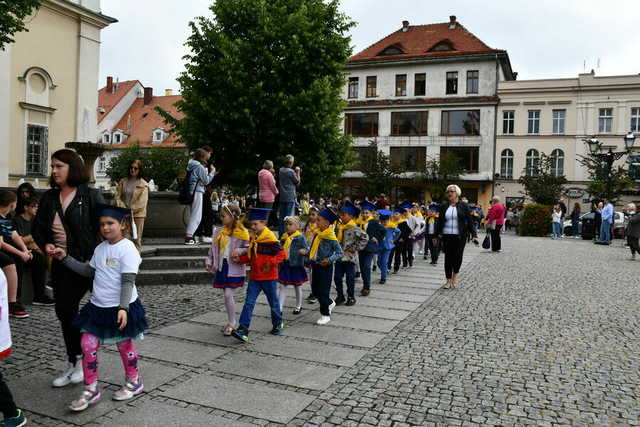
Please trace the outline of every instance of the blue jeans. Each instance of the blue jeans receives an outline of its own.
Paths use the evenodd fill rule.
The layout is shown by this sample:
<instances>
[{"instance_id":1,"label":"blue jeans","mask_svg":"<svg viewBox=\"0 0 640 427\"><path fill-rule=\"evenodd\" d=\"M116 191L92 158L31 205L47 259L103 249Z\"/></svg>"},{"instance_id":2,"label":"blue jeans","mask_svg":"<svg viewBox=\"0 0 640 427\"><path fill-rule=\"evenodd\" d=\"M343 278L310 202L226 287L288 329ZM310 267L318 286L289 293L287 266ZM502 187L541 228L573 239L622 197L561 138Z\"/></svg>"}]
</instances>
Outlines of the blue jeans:
<instances>
[{"instance_id":1,"label":"blue jeans","mask_svg":"<svg viewBox=\"0 0 640 427\"><path fill-rule=\"evenodd\" d=\"M370 289L371 279L371 270L373 259L375 252L370 252L360 251L359 254L359 259L360 271L362 276L363 284L363 289Z\"/></svg>"},{"instance_id":2,"label":"blue jeans","mask_svg":"<svg viewBox=\"0 0 640 427\"><path fill-rule=\"evenodd\" d=\"M343 282L343 278L346 274L347 293L349 297L354 297L355 293L355 263L347 261L339 261L335 263L334 278L337 294L338 297L344 297Z\"/></svg>"},{"instance_id":3,"label":"blue jeans","mask_svg":"<svg viewBox=\"0 0 640 427\"><path fill-rule=\"evenodd\" d=\"M572 234L574 237L579 235L579 222L577 221L572 221Z\"/></svg>"},{"instance_id":4,"label":"blue jeans","mask_svg":"<svg viewBox=\"0 0 640 427\"><path fill-rule=\"evenodd\" d=\"M271 315L272 325L275 327L279 326L283 321L282 313L279 307L279 301L277 295L277 285L276 280L261 280L263 281L250 280L247 287L245 302L242 311L239 322L240 326L249 329L253 312L257 298L261 292L264 292L266 296L271 309Z\"/></svg>"},{"instance_id":5,"label":"blue jeans","mask_svg":"<svg viewBox=\"0 0 640 427\"><path fill-rule=\"evenodd\" d=\"M601 224L600 233L600 241L609 243L611 240L611 221L609 220L605 220L603 219Z\"/></svg>"},{"instance_id":6,"label":"blue jeans","mask_svg":"<svg viewBox=\"0 0 640 427\"><path fill-rule=\"evenodd\" d=\"M383 249L378 252L378 266L380 270L381 275L381 279L386 279L386 278L388 274L388 263L391 252L391 249Z\"/></svg>"},{"instance_id":7,"label":"blue jeans","mask_svg":"<svg viewBox=\"0 0 640 427\"><path fill-rule=\"evenodd\" d=\"M554 237L560 237L561 235L561 224L557 222L552 222L552 233Z\"/></svg>"},{"instance_id":8,"label":"blue jeans","mask_svg":"<svg viewBox=\"0 0 640 427\"><path fill-rule=\"evenodd\" d=\"M293 202L279 202L279 231L280 235L284 234L286 230L285 229L284 220L287 216L291 216L293 215L295 203Z\"/></svg>"}]
</instances>

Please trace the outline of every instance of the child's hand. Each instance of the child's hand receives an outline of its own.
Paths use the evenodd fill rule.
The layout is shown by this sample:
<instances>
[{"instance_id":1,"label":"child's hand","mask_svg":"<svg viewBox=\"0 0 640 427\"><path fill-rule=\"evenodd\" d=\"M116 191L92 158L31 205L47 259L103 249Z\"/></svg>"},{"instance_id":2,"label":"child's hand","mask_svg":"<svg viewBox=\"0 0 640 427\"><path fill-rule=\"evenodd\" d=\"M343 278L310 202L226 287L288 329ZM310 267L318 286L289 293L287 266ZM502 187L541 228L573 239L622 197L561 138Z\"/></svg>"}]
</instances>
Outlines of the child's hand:
<instances>
[{"instance_id":1,"label":"child's hand","mask_svg":"<svg viewBox=\"0 0 640 427\"><path fill-rule=\"evenodd\" d=\"M325 258L326 259L321 260L318 264L324 267L329 265L330 264L329 260Z\"/></svg>"},{"instance_id":2,"label":"child's hand","mask_svg":"<svg viewBox=\"0 0 640 427\"><path fill-rule=\"evenodd\" d=\"M308 252L306 249L300 249L299 252L300 255L305 256L309 253Z\"/></svg>"},{"instance_id":3,"label":"child's hand","mask_svg":"<svg viewBox=\"0 0 640 427\"><path fill-rule=\"evenodd\" d=\"M53 256L56 248L55 245L51 244L46 244L45 247L45 251L47 255L52 256Z\"/></svg>"},{"instance_id":4,"label":"child's hand","mask_svg":"<svg viewBox=\"0 0 640 427\"><path fill-rule=\"evenodd\" d=\"M67 255L66 251L64 249L57 247L56 247L51 255L54 258L60 261L62 261Z\"/></svg>"},{"instance_id":5,"label":"child's hand","mask_svg":"<svg viewBox=\"0 0 640 427\"><path fill-rule=\"evenodd\" d=\"M231 254L232 259L235 258L239 258L239 251L238 249L234 249Z\"/></svg>"},{"instance_id":6,"label":"child's hand","mask_svg":"<svg viewBox=\"0 0 640 427\"><path fill-rule=\"evenodd\" d=\"M27 251L21 251L20 253L20 257L25 263L30 261L32 259L32 255L31 252Z\"/></svg>"},{"instance_id":7,"label":"child's hand","mask_svg":"<svg viewBox=\"0 0 640 427\"><path fill-rule=\"evenodd\" d=\"M117 322L119 326L117 329L122 330L126 327L127 323L128 315L126 310L122 309L121 308L118 312L117 317Z\"/></svg>"},{"instance_id":8,"label":"child's hand","mask_svg":"<svg viewBox=\"0 0 640 427\"><path fill-rule=\"evenodd\" d=\"M240 261L240 257L237 255L233 255L232 254L231 259L234 263L239 263Z\"/></svg>"},{"instance_id":9,"label":"child's hand","mask_svg":"<svg viewBox=\"0 0 640 427\"><path fill-rule=\"evenodd\" d=\"M205 270L208 272L212 273L212 265L207 263L205 265Z\"/></svg>"}]
</instances>

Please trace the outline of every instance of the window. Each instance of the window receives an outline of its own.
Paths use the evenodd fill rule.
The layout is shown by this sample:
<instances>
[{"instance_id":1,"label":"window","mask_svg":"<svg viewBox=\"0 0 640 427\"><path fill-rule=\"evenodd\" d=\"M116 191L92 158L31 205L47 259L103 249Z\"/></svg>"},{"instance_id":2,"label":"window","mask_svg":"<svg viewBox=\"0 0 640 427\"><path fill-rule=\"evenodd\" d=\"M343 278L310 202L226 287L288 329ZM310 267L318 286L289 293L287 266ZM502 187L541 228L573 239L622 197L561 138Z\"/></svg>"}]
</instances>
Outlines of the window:
<instances>
[{"instance_id":1,"label":"window","mask_svg":"<svg viewBox=\"0 0 640 427\"><path fill-rule=\"evenodd\" d=\"M426 164L426 147L390 147L390 156L392 165L399 167L404 171L418 171L423 170Z\"/></svg>"},{"instance_id":2,"label":"window","mask_svg":"<svg viewBox=\"0 0 640 427\"><path fill-rule=\"evenodd\" d=\"M565 122L566 110L562 109L558 110L554 109L553 112L553 126L552 126L554 134L565 134Z\"/></svg>"},{"instance_id":3,"label":"window","mask_svg":"<svg viewBox=\"0 0 640 427\"><path fill-rule=\"evenodd\" d=\"M357 98L358 96L359 82L359 78L357 77L351 77L349 78L348 91L348 98Z\"/></svg>"},{"instance_id":4,"label":"window","mask_svg":"<svg viewBox=\"0 0 640 427\"><path fill-rule=\"evenodd\" d=\"M506 149L502 151L501 156L500 177L506 179L513 179L513 173L514 155L512 149Z\"/></svg>"},{"instance_id":5,"label":"window","mask_svg":"<svg viewBox=\"0 0 640 427\"><path fill-rule=\"evenodd\" d=\"M557 177L564 176L564 153L562 149L554 149L551 154L552 167L551 171L552 175Z\"/></svg>"},{"instance_id":6,"label":"window","mask_svg":"<svg viewBox=\"0 0 640 427\"><path fill-rule=\"evenodd\" d=\"M431 47L430 52L436 52L449 51L454 50L453 46L452 45L448 40L445 40L438 43L432 48Z\"/></svg>"},{"instance_id":7,"label":"window","mask_svg":"<svg viewBox=\"0 0 640 427\"><path fill-rule=\"evenodd\" d=\"M383 50L378 56L398 55L403 53L405 52L398 47L392 45Z\"/></svg>"},{"instance_id":8,"label":"window","mask_svg":"<svg viewBox=\"0 0 640 427\"><path fill-rule=\"evenodd\" d=\"M366 97L376 97L377 95L377 77L375 76L368 76L366 82L367 80L367 86Z\"/></svg>"},{"instance_id":9,"label":"window","mask_svg":"<svg viewBox=\"0 0 640 427\"><path fill-rule=\"evenodd\" d=\"M104 133L102 137L102 143L107 144L109 144L111 139L110 138L110 134L108 133Z\"/></svg>"},{"instance_id":10,"label":"window","mask_svg":"<svg viewBox=\"0 0 640 427\"><path fill-rule=\"evenodd\" d=\"M113 137L113 143L116 144L120 144L122 141L122 134L120 133L115 133Z\"/></svg>"},{"instance_id":11,"label":"window","mask_svg":"<svg viewBox=\"0 0 640 427\"><path fill-rule=\"evenodd\" d=\"M345 134L360 137L369 137L378 135L378 113L349 113L345 115Z\"/></svg>"},{"instance_id":12,"label":"window","mask_svg":"<svg viewBox=\"0 0 640 427\"><path fill-rule=\"evenodd\" d=\"M442 122L441 135L463 135L468 136L479 135L480 115L480 110L456 110L452 111L442 111Z\"/></svg>"},{"instance_id":13,"label":"window","mask_svg":"<svg viewBox=\"0 0 640 427\"><path fill-rule=\"evenodd\" d=\"M465 173L471 173L478 172L479 167L478 163L479 153L479 147L464 147L446 146L442 146L440 150L440 156L453 155L457 157L460 161Z\"/></svg>"},{"instance_id":14,"label":"window","mask_svg":"<svg viewBox=\"0 0 640 427\"><path fill-rule=\"evenodd\" d=\"M355 160L351 169L351 170L362 171L366 169L370 169L374 165L376 165L375 161L375 157L377 154L377 147L371 146L365 146L361 147L352 147L355 154Z\"/></svg>"},{"instance_id":15,"label":"window","mask_svg":"<svg viewBox=\"0 0 640 427\"><path fill-rule=\"evenodd\" d=\"M613 122L612 109L610 108L600 108L599 111L599 133L607 133L611 132L612 128L612 120Z\"/></svg>"},{"instance_id":16,"label":"window","mask_svg":"<svg viewBox=\"0 0 640 427\"><path fill-rule=\"evenodd\" d=\"M539 156L539 152L534 149L529 149L526 154L526 165L525 172L527 176L538 176Z\"/></svg>"},{"instance_id":17,"label":"window","mask_svg":"<svg viewBox=\"0 0 640 427\"><path fill-rule=\"evenodd\" d=\"M428 135L428 130L427 126L428 122L428 111L418 111L416 112L392 112L391 117L392 127L391 134L401 136L409 136Z\"/></svg>"},{"instance_id":18,"label":"window","mask_svg":"<svg viewBox=\"0 0 640 427\"><path fill-rule=\"evenodd\" d=\"M511 110L507 111L503 111L503 134L513 134L514 132L515 115L515 111Z\"/></svg>"},{"instance_id":19,"label":"window","mask_svg":"<svg viewBox=\"0 0 640 427\"><path fill-rule=\"evenodd\" d=\"M407 95L406 86L407 80L407 76L406 74L402 74L400 75L396 75L396 88L395 95L398 96L405 96Z\"/></svg>"},{"instance_id":20,"label":"window","mask_svg":"<svg viewBox=\"0 0 640 427\"><path fill-rule=\"evenodd\" d=\"M105 156L100 156L98 159L98 160L97 172L100 174L104 174L106 171L106 160Z\"/></svg>"},{"instance_id":21,"label":"window","mask_svg":"<svg viewBox=\"0 0 640 427\"><path fill-rule=\"evenodd\" d=\"M153 142L162 142L164 138L164 131L161 129L155 129L153 133Z\"/></svg>"},{"instance_id":22,"label":"window","mask_svg":"<svg viewBox=\"0 0 640 427\"><path fill-rule=\"evenodd\" d=\"M26 171L28 175L47 175L47 161L48 139L48 128L44 126L30 125L30 123L27 127Z\"/></svg>"},{"instance_id":23,"label":"window","mask_svg":"<svg viewBox=\"0 0 640 427\"><path fill-rule=\"evenodd\" d=\"M446 94L457 94L458 86L458 72L447 72L446 75Z\"/></svg>"},{"instance_id":24,"label":"window","mask_svg":"<svg viewBox=\"0 0 640 427\"><path fill-rule=\"evenodd\" d=\"M528 133L531 134L539 134L540 132L540 110L529 110L528 113Z\"/></svg>"},{"instance_id":25,"label":"window","mask_svg":"<svg viewBox=\"0 0 640 427\"><path fill-rule=\"evenodd\" d=\"M467 93L470 94L478 94L479 90L479 71L475 70L470 70L472 71L467 71Z\"/></svg>"},{"instance_id":26,"label":"window","mask_svg":"<svg viewBox=\"0 0 640 427\"><path fill-rule=\"evenodd\" d=\"M633 132L640 132L640 108L632 108L631 111L631 122L630 131Z\"/></svg>"},{"instance_id":27,"label":"window","mask_svg":"<svg viewBox=\"0 0 640 427\"><path fill-rule=\"evenodd\" d=\"M630 156L628 157L629 167L629 177L637 182L640 181L640 156Z\"/></svg>"},{"instance_id":28,"label":"window","mask_svg":"<svg viewBox=\"0 0 640 427\"><path fill-rule=\"evenodd\" d=\"M422 96L426 95L426 74L424 73L416 73L415 76L414 95L417 96Z\"/></svg>"}]
</instances>

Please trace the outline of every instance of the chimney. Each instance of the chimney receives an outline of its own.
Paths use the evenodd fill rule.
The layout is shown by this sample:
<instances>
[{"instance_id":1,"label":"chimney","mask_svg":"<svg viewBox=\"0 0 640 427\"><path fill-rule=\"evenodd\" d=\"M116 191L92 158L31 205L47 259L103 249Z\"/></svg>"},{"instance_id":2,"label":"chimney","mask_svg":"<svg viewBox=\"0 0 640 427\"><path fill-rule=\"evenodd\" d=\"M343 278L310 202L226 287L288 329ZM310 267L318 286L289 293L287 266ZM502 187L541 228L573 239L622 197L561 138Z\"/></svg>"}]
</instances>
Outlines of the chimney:
<instances>
[{"instance_id":1,"label":"chimney","mask_svg":"<svg viewBox=\"0 0 640 427\"><path fill-rule=\"evenodd\" d=\"M173 96L173 89L165 89L165 96Z\"/></svg>"},{"instance_id":2,"label":"chimney","mask_svg":"<svg viewBox=\"0 0 640 427\"><path fill-rule=\"evenodd\" d=\"M402 23L403 27L402 30L403 32L407 32L409 29L409 21L405 20Z\"/></svg>"},{"instance_id":3,"label":"chimney","mask_svg":"<svg viewBox=\"0 0 640 427\"><path fill-rule=\"evenodd\" d=\"M113 78L112 76L108 76L107 78L106 87L106 92L109 93L113 92Z\"/></svg>"},{"instance_id":4,"label":"chimney","mask_svg":"<svg viewBox=\"0 0 640 427\"><path fill-rule=\"evenodd\" d=\"M144 100L143 105L146 106L150 104L153 97L153 88L149 87L145 87L144 90Z\"/></svg>"},{"instance_id":5,"label":"chimney","mask_svg":"<svg viewBox=\"0 0 640 427\"><path fill-rule=\"evenodd\" d=\"M454 15L452 15L448 18L450 18L449 29L453 30L456 29L456 23L457 25L456 16Z\"/></svg>"}]
</instances>

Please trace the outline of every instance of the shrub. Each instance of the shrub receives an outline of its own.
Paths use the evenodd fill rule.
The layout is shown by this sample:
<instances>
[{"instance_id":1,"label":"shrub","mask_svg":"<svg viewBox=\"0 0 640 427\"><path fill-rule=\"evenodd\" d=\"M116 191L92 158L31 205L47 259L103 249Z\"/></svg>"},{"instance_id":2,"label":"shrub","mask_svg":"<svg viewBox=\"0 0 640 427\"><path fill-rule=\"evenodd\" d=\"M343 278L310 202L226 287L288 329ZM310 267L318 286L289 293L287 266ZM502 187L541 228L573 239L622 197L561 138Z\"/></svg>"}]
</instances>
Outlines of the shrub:
<instances>
[{"instance_id":1,"label":"shrub","mask_svg":"<svg viewBox=\"0 0 640 427\"><path fill-rule=\"evenodd\" d=\"M523 236L548 236L551 232L551 219L552 207L547 205L537 204L526 204L523 215L520 220L519 234Z\"/></svg>"}]
</instances>

